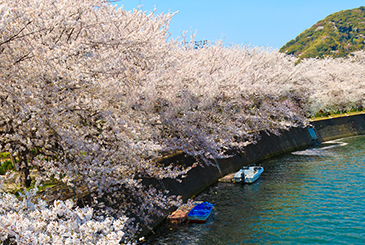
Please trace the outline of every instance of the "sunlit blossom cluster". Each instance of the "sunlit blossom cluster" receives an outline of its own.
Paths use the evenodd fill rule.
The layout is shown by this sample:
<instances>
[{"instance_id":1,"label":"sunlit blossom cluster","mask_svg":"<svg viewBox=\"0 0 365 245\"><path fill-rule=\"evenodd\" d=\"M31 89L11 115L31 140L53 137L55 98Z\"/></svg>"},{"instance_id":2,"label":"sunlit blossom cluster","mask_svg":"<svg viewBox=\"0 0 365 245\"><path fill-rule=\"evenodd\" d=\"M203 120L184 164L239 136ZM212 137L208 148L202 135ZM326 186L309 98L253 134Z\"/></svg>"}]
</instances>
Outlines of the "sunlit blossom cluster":
<instances>
[{"instance_id":1,"label":"sunlit blossom cluster","mask_svg":"<svg viewBox=\"0 0 365 245\"><path fill-rule=\"evenodd\" d=\"M8 151L17 158L27 186L33 181L41 182L53 178L65 182L79 194L86 189L93 197L94 209L106 192L121 199L117 215L98 218L92 208L79 208L69 201L56 201L48 206L28 193L19 199L10 194L1 194L0 204L1 233L2 239L13 238L20 244L39 243L105 243L133 236L138 225L127 220L123 213L130 212L146 226L153 221L153 215L163 215L162 210L179 204L180 200L152 187L143 186L143 178L171 178L180 181L192 167L172 163L168 166L159 164L156 160L175 152L183 152L207 164L214 164L214 159L226 157L228 151L243 151L248 144L256 143L261 133L279 134L281 130L306 126L310 116L343 108L364 106L365 73L364 52L358 52L350 59L308 59L296 64L296 59L271 49L246 46L225 47L221 42L207 44L197 49L191 41L169 39L168 26L174 14L170 13L158 15L137 10L128 12L103 0L52 0L48 1L30 0L0 0L0 151ZM30 178L30 167L38 170L37 180ZM119 192L121 188L132 197L128 198Z\"/></svg>"},{"instance_id":2,"label":"sunlit blossom cluster","mask_svg":"<svg viewBox=\"0 0 365 245\"><path fill-rule=\"evenodd\" d=\"M36 198L36 193L37 189L34 189L29 192L25 192L19 199L13 195L5 193L0 193L0 241L15 241L19 244L118 244L123 239L124 235L123 229L128 220L125 216L115 219L108 217L100 221L93 220L93 209L89 207L80 208L75 206L72 200L68 200L64 202L59 200L54 201L53 205L49 206L43 201Z\"/></svg>"}]
</instances>

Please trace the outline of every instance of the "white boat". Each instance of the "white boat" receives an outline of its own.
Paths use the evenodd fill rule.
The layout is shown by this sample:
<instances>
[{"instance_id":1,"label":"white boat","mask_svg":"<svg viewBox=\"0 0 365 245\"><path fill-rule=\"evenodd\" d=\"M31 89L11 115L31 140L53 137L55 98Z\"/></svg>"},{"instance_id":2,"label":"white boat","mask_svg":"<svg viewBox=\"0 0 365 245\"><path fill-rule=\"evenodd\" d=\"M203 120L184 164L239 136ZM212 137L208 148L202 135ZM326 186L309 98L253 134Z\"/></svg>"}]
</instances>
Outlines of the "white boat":
<instances>
[{"instance_id":1,"label":"white boat","mask_svg":"<svg viewBox=\"0 0 365 245\"><path fill-rule=\"evenodd\" d=\"M264 168L260 166L259 166L249 165L251 166L246 166L241 168L234 176L234 182L251 183L252 183L258 179L264 170Z\"/></svg>"}]
</instances>

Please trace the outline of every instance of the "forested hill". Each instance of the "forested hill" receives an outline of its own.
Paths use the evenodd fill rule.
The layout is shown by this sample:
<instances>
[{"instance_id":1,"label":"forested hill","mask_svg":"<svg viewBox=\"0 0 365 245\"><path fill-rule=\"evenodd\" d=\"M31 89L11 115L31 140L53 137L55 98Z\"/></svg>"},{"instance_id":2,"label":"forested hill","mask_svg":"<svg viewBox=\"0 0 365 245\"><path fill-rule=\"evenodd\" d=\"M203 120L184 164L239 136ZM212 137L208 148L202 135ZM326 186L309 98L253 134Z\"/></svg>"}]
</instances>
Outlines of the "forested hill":
<instances>
[{"instance_id":1,"label":"forested hill","mask_svg":"<svg viewBox=\"0 0 365 245\"><path fill-rule=\"evenodd\" d=\"M322 58L327 56L338 57L344 57L352 52L364 49L365 43L365 7L362 7L354 9L341 11L330 15L324 19L318 22L310 28L305 30L294 39L285 44L280 50L280 52L294 55L300 58L317 57Z\"/></svg>"}]
</instances>

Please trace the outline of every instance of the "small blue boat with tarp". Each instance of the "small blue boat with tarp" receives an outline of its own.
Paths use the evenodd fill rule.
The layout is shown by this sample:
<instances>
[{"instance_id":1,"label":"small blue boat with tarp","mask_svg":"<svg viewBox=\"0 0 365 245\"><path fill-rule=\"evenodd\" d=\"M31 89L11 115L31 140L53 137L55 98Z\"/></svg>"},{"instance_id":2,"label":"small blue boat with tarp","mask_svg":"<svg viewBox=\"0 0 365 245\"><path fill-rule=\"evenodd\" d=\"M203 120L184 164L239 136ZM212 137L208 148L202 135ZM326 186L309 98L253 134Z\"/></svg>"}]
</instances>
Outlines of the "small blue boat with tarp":
<instances>
[{"instance_id":1,"label":"small blue boat with tarp","mask_svg":"<svg viewBox=\"0 0 365 245\"><path fill-rule=\"evenodd\" d=\"M199 204L198 204L191 209L187 216L188 217L188 221L194 223L205 223L211 215L213 207L213 204L212 204L208 202L204 202Z\"/></svg>"}]
</instances>

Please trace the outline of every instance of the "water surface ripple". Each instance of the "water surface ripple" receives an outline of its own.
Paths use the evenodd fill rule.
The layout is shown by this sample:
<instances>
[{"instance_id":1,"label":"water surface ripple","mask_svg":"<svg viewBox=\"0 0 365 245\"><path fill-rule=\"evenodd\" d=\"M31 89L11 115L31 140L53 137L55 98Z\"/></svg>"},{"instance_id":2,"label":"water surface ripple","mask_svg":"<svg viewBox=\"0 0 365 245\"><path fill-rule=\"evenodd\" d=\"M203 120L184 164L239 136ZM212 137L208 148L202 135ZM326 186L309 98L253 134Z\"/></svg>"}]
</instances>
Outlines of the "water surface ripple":
<instances>
[{"instance_id":1,"label":"water surface ripple","mask_svg":"<svg viewBox=\"0 0 365 245\"><path fill-rule=\"evenodd\" d=\"M213 215L206 224L193 224L173 225L165 223L156 230L156 234L148 238L145 244L310 244L365 244L365 152L365 136L359 136L330 142L311 149L295 152L260 163L266 168L258 182L248 185L225 183L218 183L199 195L195 200L204 200L215 204Z\"/></svg>"}]
</instances>

